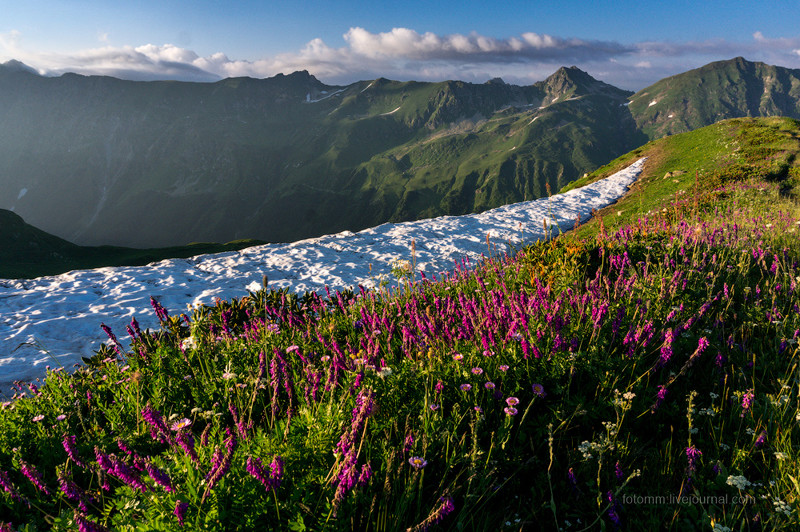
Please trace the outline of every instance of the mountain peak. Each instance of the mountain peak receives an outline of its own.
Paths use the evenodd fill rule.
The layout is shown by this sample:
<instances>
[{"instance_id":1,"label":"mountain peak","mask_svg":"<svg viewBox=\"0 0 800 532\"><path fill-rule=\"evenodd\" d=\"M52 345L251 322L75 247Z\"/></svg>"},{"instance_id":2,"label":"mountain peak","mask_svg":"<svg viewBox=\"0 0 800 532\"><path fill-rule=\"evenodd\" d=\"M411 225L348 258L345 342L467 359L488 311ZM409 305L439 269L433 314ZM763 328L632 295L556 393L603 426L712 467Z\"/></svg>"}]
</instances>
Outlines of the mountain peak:
<instances>
[{"instance_id":1,"label":"mountain peak","mask_svg":"<svg viewBox=\"0 0 800 532\"><path fill-rule=\"evenodd\" d=\"M617 88L594 78L586 72L575 66L566 67L562 66L553 74L539 84L546 94L545 103L552 103L570 98L594 94L603 94L614 97L624 98L631 93Z\"/></svg>"},{"instance_id":2,"label":"mountain peak","mask_svg":"<svg viewBox=\"0 0 800 532\"><path fill-rule=\"evenodd\" d=\"M652 138L685 132L728 118L756 116L785 116L796 118L800 115L800 71L758 62L751 62L740 56L730 59L713 62L698 68L663 79L639 91L631 98L630 109L639 127Z\"/></svg>"},{"instance_id":3,"label":"mountain peak","mask_svg":"<svg viewBox=\"0 0 800 532\"><path fill-rule=\"evenodd\" d=\"M38 76L39 74L36 70L29 66L17 60L12 59L0 64L0 68L13 72L24 72L34 74Z\"/></svg>"}]
</instances>

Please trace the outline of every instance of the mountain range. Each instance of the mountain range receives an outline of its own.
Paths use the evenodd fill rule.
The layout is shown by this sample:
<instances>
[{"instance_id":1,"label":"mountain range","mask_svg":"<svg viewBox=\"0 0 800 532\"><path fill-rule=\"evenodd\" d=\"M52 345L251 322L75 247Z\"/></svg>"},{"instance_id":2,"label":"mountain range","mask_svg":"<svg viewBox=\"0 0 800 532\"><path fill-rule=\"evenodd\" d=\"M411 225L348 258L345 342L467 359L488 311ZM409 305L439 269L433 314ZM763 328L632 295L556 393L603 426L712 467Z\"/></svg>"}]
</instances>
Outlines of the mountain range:
<instances>
[{"instance_id":1,"label":"mountain range","mask_svg":"<svg viewBox=\"0 0 800 532\"><path fill-rule=\"evenodd\" d=\"M481 85L452 81L433 83L391 81L384 78L330 87L304 71L265 79L233 78L211 83L125 81L108 77L68 74L44 78L17 61L0 65L0 208L13 211L38 228L76 244L148 247L183 245L190 242L254 238L266 241L290 241L323 234L439 215L460 215L545 195L650 140L708 125L726 118L779 115L800 118L800 71L734 58L666 78L634 94L604 83L575 67L562 68L543 81L527 86L510 85L497 78Z\"/></svg>"}]
</instances>

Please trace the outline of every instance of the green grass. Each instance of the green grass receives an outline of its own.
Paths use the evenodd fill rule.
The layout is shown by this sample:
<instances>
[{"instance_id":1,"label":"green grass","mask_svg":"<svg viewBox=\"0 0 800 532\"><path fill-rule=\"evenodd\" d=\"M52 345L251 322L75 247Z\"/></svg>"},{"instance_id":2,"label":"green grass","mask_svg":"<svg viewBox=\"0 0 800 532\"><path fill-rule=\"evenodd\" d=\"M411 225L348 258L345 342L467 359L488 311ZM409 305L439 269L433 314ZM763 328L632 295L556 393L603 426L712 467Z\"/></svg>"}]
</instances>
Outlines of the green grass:
<instances>
[{"instance_id":1,"label":"green grass","mask_svg":"<svg viewBox=\"0 0 800 532\"><path fill-rule=\"evenodd\" d=\"M800 122L787 118L742 118L726 120L691 132L678 134L651 142L615 160L584 177L562 188L561 193L580 187L612 174L642 157L648 157L643 172L628 194L619 201L598 213L607 229L635 222L638 217L659 212L676 199L694 201L694 194L701 196L718 187L750 178L783 182L784 193L794 195L800 173ZM599 232L599 219L594 219L579 230L581 236L590 236Z\"/></svg>"},{"instance_id":2,"label":"green grass","mask_svg":"<svg viewBox=\"0 0 800 532\"><path fill-rule=\"evenodd\" d=\"M720 124L719 135L700 130L699 141L681 137L685 157L665 143L618 160L602 173L648 152L653 166L628 200L633 211L626 222L605 222L523 249L513 257L498 256L439 280L409 283L405 274L391 291L296 296L265 290L178 316L161 316L161 330L137 333L131 345L107 346L74 373L53 367L44 383L21 384L0 410L0 518L20 530L69 530L85 520L113 530L664 530L796 530L800 524L800 347L800 215L792 166L777 172L791 147L792 122L745 122ZM690 160L725 182L722 187L703 186L684 194L674 193L695 183ZM712 143L724 138L740 147L725 153ZM686 170L690 177L662 179L664 170ZM741 180L729 172L726 160L747 170ZM704 162L701 153L723 155Z\"/></svg>"}]
</instances>

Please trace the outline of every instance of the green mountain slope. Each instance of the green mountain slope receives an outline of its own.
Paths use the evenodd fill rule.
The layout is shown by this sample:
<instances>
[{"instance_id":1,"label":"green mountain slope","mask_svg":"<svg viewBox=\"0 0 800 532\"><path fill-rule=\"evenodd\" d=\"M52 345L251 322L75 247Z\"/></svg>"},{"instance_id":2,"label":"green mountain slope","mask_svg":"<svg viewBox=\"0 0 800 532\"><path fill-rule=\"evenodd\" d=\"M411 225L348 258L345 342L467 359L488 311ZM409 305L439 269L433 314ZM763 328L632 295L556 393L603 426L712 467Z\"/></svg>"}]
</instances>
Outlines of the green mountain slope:
<instances>
[{"instance_id":1,"label":"green mountain slope","mask_svg":"<svg viewBox=\"0 0 800 532\"><path fill-rule=\"evenodd\" d=\"M618 158L588 175L564 187L561 192L587 184L607 176L643 157L648 157L641 175L628 194L618 202L600 211L597 217L580 228L579 234L583 236L600 232L600 220L607 231L626 224L633 223L640 217L660 212L676 200L682 200L690 210L704 207L697 204L697 198L717 188L752 179L781 183L782 194L797 202L800 188L800 121L785 117L748 118L726 119L710 126L652 141ZM713 204L705 206L713 209ZM672 216L671 212L663 213Z\"/></svg>"},{"instance_id":2,"label":"green mountain slope","mask_svg":"<svg viewBox=\"0 0 800 532\"><path fill-rule=\"evenodd\" d=\"M19 68L0 68L0 208L12 209L35 226L80 244L116 244L148 247L252 237L274 241L295 239L347 229L354 230L393 220L407 220L435 214L470 212L544 194L544 183L562 184L637 145L629 113L620 105L631 94L598 81L575 68L562 69L543 82L522 88L494 80L484 84L395 82L382 79L339 87L326 86L305 72L262 80L239 78L212 83L130 82L111 78L70 75L47 79ZM602 137L591 131L595 124L604 128Z\"/></svg>"},{"instance_id":3,"label":"green mountain slope","mask_svg":"<svg viewBox=\"0 0 800 532\"><path fill-rule=\"evenodd\" d=\"M739 57L731 60L715 62L694 70L664 79L634 94L630 100L630 109L639 128L651 139L691 130L708 125L727 118L765 116L785 116L800 118L800 71L749 61Z\"/></svg>"},{"instance_id":4,"label":"green mountain slope","mask_svg":"<svg viewBox=\"0 0 800 532\"><path fill-rule=\"evenodd\" d=\"M576 68L562 68L542 82L520 88L496 79L483 84L399 82L382 79L329 87L304 71L267 79L234 78L214 83L134 82L70 74L55 78L43 78L17 62L0 66L0 208L11 209L40 229L81 245L111 244L146 248L180 245L193 241L228 241L244 238L286 242L343 230L356 230L386 222L477 212L511 202L544 196L646 141L702 127L730 117L781 115L800 118L800 72L735 58L668 78L633 95L597 80Z\"/></svg>"},{"instance_id":5,"label":"green mountain slope","mask_svg":"<svg viewBox=\"0 0 800 532\"><path fill-rule=\"evenodd\" d=\"M19 216L11 211L0 209L0 278L31 278L46 275L53 275L76 269L83 269L110 266L126 266L141 265L169 258L180 258L203 254L237 250L263 243L255 240L240 240L225 244L207 243L196 243L183 246L147 249L138 249L110 246L86 247L77 245L47 233L28 224Z\"/></svg>"}]
</instances>

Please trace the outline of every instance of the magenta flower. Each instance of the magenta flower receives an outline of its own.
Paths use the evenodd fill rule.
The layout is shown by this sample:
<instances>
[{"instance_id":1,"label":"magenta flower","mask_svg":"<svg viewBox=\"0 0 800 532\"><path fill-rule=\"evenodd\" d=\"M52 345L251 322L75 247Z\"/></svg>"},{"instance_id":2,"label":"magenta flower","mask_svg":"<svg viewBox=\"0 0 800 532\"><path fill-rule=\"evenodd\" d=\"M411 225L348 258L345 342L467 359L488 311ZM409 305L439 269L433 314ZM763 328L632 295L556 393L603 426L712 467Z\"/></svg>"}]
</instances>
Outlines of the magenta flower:
<instances>
[{"instance_id":1,"label":"magenta flower","mask_svg":"<svg viewBox=\"0 0 800 532\"><path fill-rule=\"evenodd\" d=\"M489 381L487 381L484 385L484 387L488 390L492 390L495 388L495 384L493 382Z\"/></svg>"},{"instance_id":2,"label":"magenta flower","mask_svg":"<svg viewBox=\"0 0 800 532\"><path fill-rule=\"evenodd\" d=\"M509 366L504 364L499 366L498 365L498 369L503 372L506 372L509 368Z\"/></svg>"},{"instance_id":3,"label":"magenta flower","mask_svg":"<svg viewBox=\"0 0 800 532\"><path fill-rule=\"evenodd\" d=\"M414 437L413 433L409 433L406 437L404 443L404 453L406 453L410 451L413 446L414 442Z\"/></svg>"},{"instance_id":4,"label":"magenta flower","mask_svg":"<svg viewBox=\"0 0 800 532\"><path fill-rule=\"evenodd\" d=\"M505 409L504 407L504 412L509 416L513 416L517 415L518 411L516 408L512 407L506 407Z\"/></svg>"},{"instance_id":5,"label":"magenta flower","mask_svg":"<svg viewBox=\"0 0 800 532\"><path fill-rule=\"evenodd\" d=\"M268 473L266 469L262 464L261 458L255 457L248 457L246 463L247 472L262 483L267 491L279 487L283 476L283 461L281 457L276 455L273 461L270 465L270 472Z\"/></svg>"},{"instance_id":6,"label":"magenta flower","mask_svg":"<svg viewBox=\"0 0 800 532\"><path fill-rule=\"evenodd\" d=\"M46 486L43 478L40 472L33 466L21 460L21 471L31 482L37 489L50 496L50 490Z\"/></svg>"},{"instance_id":7,"label":"magenta flower","mask_svg":"<svg viewBox=\"0 0 800 532\"><path fill-rule=\"evenodd\" d=\"M510 408L516 405L520 402L518 398L513 396L506 398L506 402Z\"/></svg>"},{"instance_id":8,"label":"magenta flower","mask_svg":"<svg viewBox=\"0 0 800 532\"><path fill-rule=\"evenodd\" d=\"M90 520L79 512L75 510L73 515L75 523L78 525L78 532L106 532L109 530L104 527Z\"/></svg>"},{"instance_id":9,"label":"magenta flower","mask_svg":"<svg viewBox=\"0 0 800 532\"><path fill-rule=\"evenodd\" d=\"M179 521L179 525L183 526L187 511L189 507L188 503L177 500L175 508L173 513Z\"/></svg>"},{"instance_id":10,"label":"magenta flower","mask_svg":"<svg viewBox=\"0 0 800 532\"><path fill-rule=\"evenodd\" d=\"M480 375L483 373L483 369L479 367L473 367L471 370L471 372L475 375Z\"/></svg>"},{"instance_id":11,"label":"magenta flower","mask_svg":"<svg viewBox=\"0 0 800 532\"><path fill-rule=\"evenodd\" d=\"M78 458L76 447L76 437L73 435L65 435L62 440L62 444L69 458L79 467L84 468L85 466L84 462Z\"/></svg>"},{"instance_id":12,"label":"magenta flower","mask_svg":"<svg viewBox=\"0 0 800 532\"><path fill-rule=\"evenodd\" d=\"M145 462L145 467L149 475L155 483L161 486L166 492L170 492L174 491L171 479L168 474L149 462Z\"/></svg>"},{"instance_id":13,"label":"magenta flower","mask_svg":"<svg viewBox=\"0 0 800 532\"><path fill-rule=\"evenodd\" d=\"M753 390L749 389L743 396L741 405L743 410L739 417L743 417L750 411L754 397Z\"/></svg>"},{"instance_id":14,"label":"magenta flower","mask_svg":"<svg viewBox=\"0 0 800 532\"><path fill-rule=\"evenodd\" d=\"M461 385L460 386L460 390L464 392L469 392L472 388L471 384L465 383Z\"/></svg>"}]
</instances>

